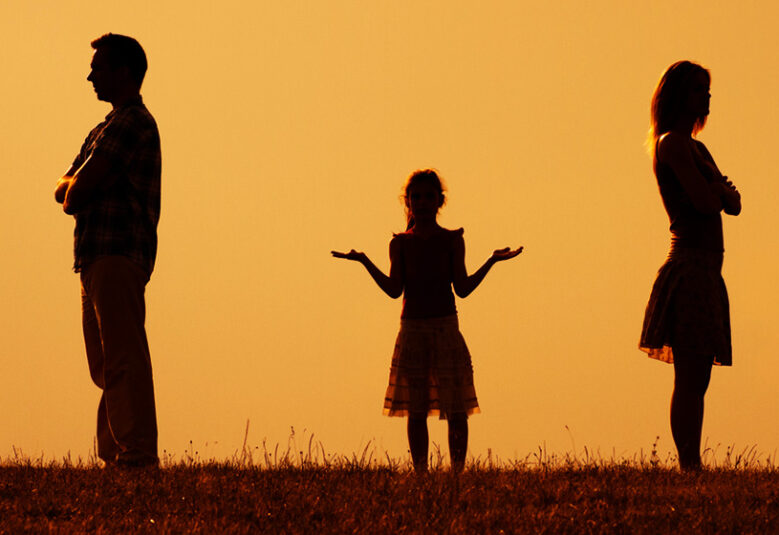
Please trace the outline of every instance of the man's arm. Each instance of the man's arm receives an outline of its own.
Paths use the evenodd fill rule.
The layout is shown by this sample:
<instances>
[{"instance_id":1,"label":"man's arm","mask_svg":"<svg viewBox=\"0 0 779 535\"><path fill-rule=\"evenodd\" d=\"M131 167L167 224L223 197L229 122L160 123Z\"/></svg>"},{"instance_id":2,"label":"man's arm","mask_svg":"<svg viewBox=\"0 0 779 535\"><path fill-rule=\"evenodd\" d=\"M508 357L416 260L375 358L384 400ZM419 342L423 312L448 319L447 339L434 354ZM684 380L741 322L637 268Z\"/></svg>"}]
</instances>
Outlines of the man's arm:
<instances>
[{"instance_id":1,"label":"man's arm","mask_svg":"<svg viewBox=\"0 0 779 535\"><path fill-rule=\"evenodd\" d=\"M59 181L64 184L58 183L57 194L64 187L63 208L66 213L72 215L82 210L89 202L95 193L110 187L115 177L111 171L111 160L98 152L92 154L77 171L71 175L67 174ZM68 185L64 186L65 181Z\"/></svg>"},{"instance_id":2,"label":"man's arm","mask_svg":"<svg viewBox=\"0 0 779 535\"><path fill-rule=\"evenodd\" d=\"M75 165L72 165L68 170L57 182L54 195L55 197L55 201L60 204L63 204L64 202L67 191L73 179L73 175L77 169Z\"/></svg>"}]
</instances>

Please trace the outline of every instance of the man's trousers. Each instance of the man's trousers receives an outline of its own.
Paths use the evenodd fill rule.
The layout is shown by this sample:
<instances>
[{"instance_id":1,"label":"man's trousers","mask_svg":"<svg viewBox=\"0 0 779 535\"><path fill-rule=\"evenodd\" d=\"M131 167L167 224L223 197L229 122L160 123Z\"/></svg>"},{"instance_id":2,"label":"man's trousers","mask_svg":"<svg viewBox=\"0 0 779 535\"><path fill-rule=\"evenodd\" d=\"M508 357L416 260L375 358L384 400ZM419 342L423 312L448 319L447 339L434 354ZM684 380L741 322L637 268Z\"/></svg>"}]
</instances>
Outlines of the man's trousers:
<instances>
[{"instance_id":1,"label":"man's trousers","mask_svg":"<svg viewBox=\"0 0 779 535\"><path fill-rule=\"evenodd\" d=\"M83 329L90 373L93 381L103 391L98 408L97 430L98 456L108 463L114 462L143 465L157 463L157 425L150 354L145 329L145 288L150 276L138 265L125 256L103 256L91 263L81 272Z\"/></svg>"}]
</instances>

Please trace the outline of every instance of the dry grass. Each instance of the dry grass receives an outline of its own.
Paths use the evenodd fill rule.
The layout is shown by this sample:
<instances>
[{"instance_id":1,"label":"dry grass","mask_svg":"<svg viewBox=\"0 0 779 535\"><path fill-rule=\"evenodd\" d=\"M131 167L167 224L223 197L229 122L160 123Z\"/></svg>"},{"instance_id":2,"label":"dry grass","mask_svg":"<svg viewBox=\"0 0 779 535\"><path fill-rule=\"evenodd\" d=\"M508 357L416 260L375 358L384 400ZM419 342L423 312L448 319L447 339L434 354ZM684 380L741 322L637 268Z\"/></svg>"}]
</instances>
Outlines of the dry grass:
<instances>
[{"instance_id":1,"label":"dry grass","mask_svg":"<svg viewBox=\"0 0 779 535\"><path fill-rule=\"evenodd\" d=\"M441 451L433 449L431 474L419 477L409 471L409 463L379 456L368 446L361 452L349 456L329 455L311 438L299 449L293 439L286 448L245 447L228 461L202 461L192 447L179 459L166 454L161 470L106 471L92 461L30 459L19 454L0 463L0 533L80 532L133 533L596 533L779 533L779 472L769 457L762 460L753 447L737 452L728 447L719 465L695 475L678 473L670 455L660 458L656 450L621 460L605 459L584 450L579 455L547 456L542 448L520 461L502 461L491 456L471 460L467 470L458 477L447 471Z\"/></svg>"}]
</instances>

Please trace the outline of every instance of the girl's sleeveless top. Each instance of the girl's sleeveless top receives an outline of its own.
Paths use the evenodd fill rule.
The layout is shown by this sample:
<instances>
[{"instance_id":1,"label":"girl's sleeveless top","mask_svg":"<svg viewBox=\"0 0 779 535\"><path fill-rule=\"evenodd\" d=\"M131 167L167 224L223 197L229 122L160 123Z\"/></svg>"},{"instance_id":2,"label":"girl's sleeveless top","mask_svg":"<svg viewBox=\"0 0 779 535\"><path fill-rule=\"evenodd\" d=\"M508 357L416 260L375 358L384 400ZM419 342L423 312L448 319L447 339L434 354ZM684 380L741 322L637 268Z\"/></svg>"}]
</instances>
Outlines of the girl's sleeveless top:
<instances>
[{"instance_id":1,"label":"girl's sleeveless top","mask_svg":"<svg viewBox=\"0 0 779 535\"><path fill-rule=\"evenodd\" d=\"M394 239L403 240L401 249L404 283L404 297L401 318L410 319L441 317L456 314L455 298L452 289L454 248L456 239L460 239L463 229L453 230L444 229L434 235L424 238L408 233L397 234Z\"/></svg>"}]
</instances>

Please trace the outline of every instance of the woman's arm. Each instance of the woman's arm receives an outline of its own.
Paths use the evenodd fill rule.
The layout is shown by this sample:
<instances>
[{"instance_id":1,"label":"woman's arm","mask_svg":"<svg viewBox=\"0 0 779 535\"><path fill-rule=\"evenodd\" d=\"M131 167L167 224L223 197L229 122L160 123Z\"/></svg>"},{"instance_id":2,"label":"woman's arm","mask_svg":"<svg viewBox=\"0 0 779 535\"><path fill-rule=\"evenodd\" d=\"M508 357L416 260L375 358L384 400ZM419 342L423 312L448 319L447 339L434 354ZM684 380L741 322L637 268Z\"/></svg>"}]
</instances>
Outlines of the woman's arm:
<instances>
[{"instance_id":1,"label":"woman's arm","mask_svg":"<svg viewBox=\"0 0 779 535\"><path fill-rule=\"evenodd\" d=\"M723 207L721 196L721 186L716 182L710 184L697 168L689 138L674 132L668 132L659 141L656 156L659 162L669 165L690 199L696 211L705 214L715 214L721 211Z\"/></svg>"},{"instance_id":2,"label":"woman's arm","mask_svg":"<svg viewBox=\"0 0 779 535\"><path fill-rule=\"evenodd\" d=\"M726 177L722 177L722 181L715 184L720 195L721 201L723 206L723 210L726 214L736 216L740 214L741 210L741 198L740 193L730 180Z\"/></svg>"},{"instance_id":3,"label":"woman's arm","mask_svg":"<svg viewBox=\"0 0 779 535\"><path fill-rule=\"evenodd\" d=\"M508 247L496 250L493 253L477 271L470 275L467 274L464 260L465 252L464 240L462 235L458 235L455 240L453 262L453 285L455 293L461 298L464 298L474 291L482 281L493 265L497 262L514 258L522 252L523 247L513 250Z\"/></svg>"},{"instance_id":4,"label":"woman's arm","mask_svg":"<svg viewBox=\"0 0 779 535\"><path fill-rule=\"evenodd\" d=\"M696 146L704 160L705 164L709 166L721 181L718 185L721 201L723 205L723 210L726 214L735 216L740 214L741 208L741 198L740 194L735 186L727 177L722 175L711 154L703 143L696 140Z\"/></svg>"},{"instance_id":5,"label":"woman's arm","mask_svg":"<svg viewBox=\"0 0 779 535\"><path fill-rule=\"evenodd\" d=\"M337 258L341 258L356 261L363 265L379 287L389 296L394 299L400 297L403 292L403 287L402 268L400 258L401 251L400 248L401 244L396 237L390 243L390 258L391 264L389 276L385 275L363 252L358 252L353 249L346 253L335 251L331 251L332 255Z\"/></svg>"}]
</instances>

